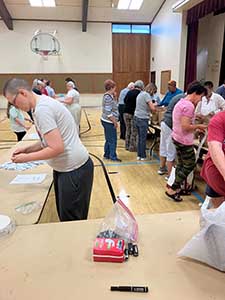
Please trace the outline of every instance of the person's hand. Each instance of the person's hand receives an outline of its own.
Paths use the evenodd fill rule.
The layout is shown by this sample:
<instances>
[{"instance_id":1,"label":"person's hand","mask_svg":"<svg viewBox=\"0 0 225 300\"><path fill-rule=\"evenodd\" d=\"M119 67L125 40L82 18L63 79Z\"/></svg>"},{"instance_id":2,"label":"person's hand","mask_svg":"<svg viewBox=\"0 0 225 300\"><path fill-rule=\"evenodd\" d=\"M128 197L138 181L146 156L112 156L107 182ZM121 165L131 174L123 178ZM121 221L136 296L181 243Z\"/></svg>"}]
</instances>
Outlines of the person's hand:
<instances>
[{"instance_id":1,"label":"person's hand","mask_svg":"<svg viewBox=\"0 0 225 300\"><path fill-rule=\"evenodd\" d=\"M20 147L22 148L18 148L13 152L12 156L14 156L22 153L26 153L27 148L25 147Z\"/></svg>"},{"instance_id":2,"label":"person's hand","mask_svg":"<svg viewBox=\"0 0 225 300\"><path fill-rule=\"evenodd\" d=\"M208 114L209 117L213 117L215 114L216 113L212 112Z\"/></svg>"},{"instance_id":3,"label":"person's hand","mask_svg":"<svg viewBox=\"0 0 225 300\"><path fill-rule=\"evenodd\" d=\"M118 125L117 122L114 122L114 126L117 130Z\"/></svg>"},{"instance_id":4,"label":"person's hand","mask_svg":"<svg viewBox=\"0 0 225 300\"><path fill-rule=\"evenodd\" d=\"M28 154L22 153L21 154L13 155L11 158L12 162L17 163L22 163L27 162L29 161L27 157L28 157Z\"/></svg>"},{"instance_id":5,"label":"person's hand","mask_svg":"<svg viewBox=\"0 0 225 300\"><path fill-rule=\"evenodd\" d=\"M207 125L203 124L199 124L197 129L199 130L197 131L203 132L207 129Z\"/></svg>"},{"instance_id":6,"label":"person's hand","mask_svg":"<svg viewBox=\"0 0 225 300\"><path fill-rule=\"evenodd\" d=\"M203 120L204 119L203 115L199 114L196 114L195 117L196 120Z\"/></svg>"}]
</instances>

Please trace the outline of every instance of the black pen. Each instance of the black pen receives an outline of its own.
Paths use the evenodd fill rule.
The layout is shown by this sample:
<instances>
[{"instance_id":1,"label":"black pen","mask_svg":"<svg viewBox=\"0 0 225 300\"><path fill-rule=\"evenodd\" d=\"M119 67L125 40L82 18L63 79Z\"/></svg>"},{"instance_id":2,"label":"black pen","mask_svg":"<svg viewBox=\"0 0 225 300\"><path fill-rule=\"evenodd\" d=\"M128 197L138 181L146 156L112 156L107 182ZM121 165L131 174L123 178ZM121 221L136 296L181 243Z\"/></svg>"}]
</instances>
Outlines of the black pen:
<instances>
[{"instance_id":1,"label":"black pen","mask_svg":"<svg viewBox=\"0 0 225 300\"><path fill-rule=\"evenodd\" d=\"M129 292L147 293L148 291L148 287L146 286L147 287L141 286L111 286L111 291Z\"/></svg>"}]
</instances>

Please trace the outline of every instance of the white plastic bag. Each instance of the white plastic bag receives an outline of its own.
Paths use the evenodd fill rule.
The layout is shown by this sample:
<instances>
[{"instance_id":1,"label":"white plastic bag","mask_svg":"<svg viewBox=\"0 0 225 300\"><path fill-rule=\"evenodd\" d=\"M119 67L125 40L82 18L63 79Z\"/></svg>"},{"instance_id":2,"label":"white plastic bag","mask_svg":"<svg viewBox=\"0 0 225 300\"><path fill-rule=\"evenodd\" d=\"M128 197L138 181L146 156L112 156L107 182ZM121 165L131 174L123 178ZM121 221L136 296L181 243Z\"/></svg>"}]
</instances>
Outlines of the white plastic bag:
<instances>
[{"instance_id":1,"label":"white plastic bag","mask_svg":"<svg viewBox=\"0 0 225 300\"><path fill-rule=\"evenodd\" d=\"M221 271L225 271L225 201L215 210L208 210L208 201L205 201L201 209L201 217L200 222L202 228L199 233L194 236L184 247L180 252L179 250L178 256L183 256L192 258L207 264Z\"/></svg>"}]
</instances>

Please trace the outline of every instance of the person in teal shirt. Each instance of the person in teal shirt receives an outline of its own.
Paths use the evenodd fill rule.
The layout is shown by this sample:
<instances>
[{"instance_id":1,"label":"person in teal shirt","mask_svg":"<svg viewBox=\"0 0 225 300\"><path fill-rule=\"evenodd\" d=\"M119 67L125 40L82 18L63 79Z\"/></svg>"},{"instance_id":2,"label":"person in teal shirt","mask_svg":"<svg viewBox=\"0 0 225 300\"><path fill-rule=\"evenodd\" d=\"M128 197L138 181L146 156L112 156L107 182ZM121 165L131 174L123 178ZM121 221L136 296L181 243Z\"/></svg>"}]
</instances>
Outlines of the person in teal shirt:
<instances>
[{"instance_id":1,"label":"person in teal shirt","mask_svg":"<svg viewBox=\"0 0 225 300\"><path fill-rule=\"evenodd\" d=\"M183 93L183 91L177 88L176 85L176 81L172 80L171 79L168 83L168 90L164 97L158 105L159 106L166 106L164 107L168 106L172 98L177 95Z\"/></svg>"},{"instance_id":2,"label":"person in teal shirt","mask_svg":"<svg viewBox=\"0 0 225 300\"><path fill-rule=\"evenodd\" d=\"M27 130L29 130L30 126L26 126L25 121L29 121L31 123L33 122L29 119L24 117L24 116L21 110L12 105L8 104L7 109L7 117L9 117L11 130L15 133L17 137L17 141L23 140L22 139L26 133Z\"/></svg>"}]
</instances>

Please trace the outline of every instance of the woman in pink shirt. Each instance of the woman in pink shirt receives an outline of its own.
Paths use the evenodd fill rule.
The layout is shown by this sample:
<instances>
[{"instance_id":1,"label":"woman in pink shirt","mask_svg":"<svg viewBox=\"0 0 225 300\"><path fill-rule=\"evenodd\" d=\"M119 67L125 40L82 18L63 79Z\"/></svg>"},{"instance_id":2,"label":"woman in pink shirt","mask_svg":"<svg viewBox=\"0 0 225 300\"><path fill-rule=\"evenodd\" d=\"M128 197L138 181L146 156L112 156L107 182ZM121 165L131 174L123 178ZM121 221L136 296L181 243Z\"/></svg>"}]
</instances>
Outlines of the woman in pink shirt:
<instances>
[{"instance_id":1,"label":"woman in pink shirt","mask_svg":"<svg viewBox=\"0 0 225 300\"><path fill-rule=\"evenodd\" d=\"M177 154L177 163L175 176L175 180L172 186L167 185L166 195L179 203L183 199L180 197L181 191L181 185L187 177L193 170L195 166L195 154L193 145L194 141L194 136L193 132L197 129L203 132L208 126L201 124L194 124L194 116L195 108L198 103L201 99L207 92L203 85L196 81L189 85L187 92L187 96L179 101L176 105L173 111L173 125L172 138L176 148Z\"/></svg>"}]
</instances>

